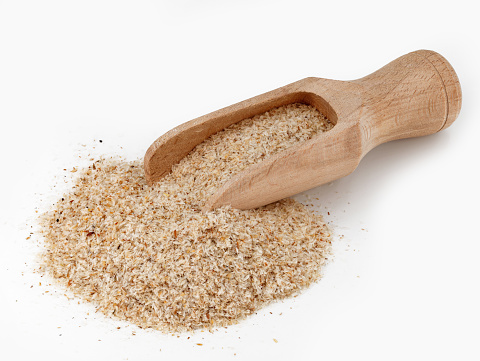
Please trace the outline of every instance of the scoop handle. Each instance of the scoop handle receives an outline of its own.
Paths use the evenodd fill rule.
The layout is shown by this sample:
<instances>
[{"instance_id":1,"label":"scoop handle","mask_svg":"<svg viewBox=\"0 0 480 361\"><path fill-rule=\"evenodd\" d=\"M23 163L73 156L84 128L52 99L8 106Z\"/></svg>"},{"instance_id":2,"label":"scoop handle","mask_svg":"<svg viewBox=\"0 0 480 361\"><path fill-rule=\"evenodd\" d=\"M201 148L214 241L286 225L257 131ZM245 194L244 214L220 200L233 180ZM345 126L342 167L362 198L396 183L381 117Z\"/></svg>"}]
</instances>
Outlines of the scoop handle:
<instances>
[{"instance_id":1,"label":"scoop handle","mask_svg":"<svg viewBox=\"0 0 480 361\"><path fill-rule=\"evenodd\" d=\"M393 61L377 71L363 78L351 81L341 81L317 78L308 78L270 93L280 99L283 94L301 91L301 94L316 95L310 103L326 114L336 124L332 130L290 148L249 167L231 178L211 196L204 206L205 210L227 205L240 209L255 208L298 193L345 176L354 171L365 154L379 144L398 139L428 135L439 131L449 126L458 116L461 106L461 90L457 75L445 58L433 51L420 50L405 55ZM255 99L261 100L265 95Z\"/></svg>"},{"instance_id":2,"label":"scoop handle","mask_svg":"<svg viewBox=\"0 0 480 361\"><path fill-rule=\"evenodd\" d=\"M372 74L351 82L360 85L363 100L362 111L360 122L365 146L364 153L383 142L404 138L415 137L432 134L450 126L460 113L462 95L459 80L453 68L445 58L436 52L425 50L419 50L405 55L393 61Z\"/></svg>"}]
</instances>

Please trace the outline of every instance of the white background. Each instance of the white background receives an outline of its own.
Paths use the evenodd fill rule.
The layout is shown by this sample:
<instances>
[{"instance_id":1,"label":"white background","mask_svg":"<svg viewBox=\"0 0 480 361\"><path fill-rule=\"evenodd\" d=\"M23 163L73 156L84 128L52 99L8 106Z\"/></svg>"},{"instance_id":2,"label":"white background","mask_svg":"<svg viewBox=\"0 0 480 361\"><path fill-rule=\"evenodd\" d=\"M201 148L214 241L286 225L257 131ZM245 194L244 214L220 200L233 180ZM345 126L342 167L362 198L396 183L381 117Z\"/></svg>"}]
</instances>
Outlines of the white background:
<instances>
[{"instance_id":1,"label":"white background","mask_svg":"<svg viewBox=\"0 0 480 361\"><path fill-rule=\"evenodd\" d=\"M479 150L480 119L478 14L473 1L291 1L64 1L0 1L0 171L0 359L5 360L182 360L266 359L379 360L479 360L480 321ZM92 306L66 299L63 292L33 272L40 240L34 236L27 240L35 221L35 210L45 210L66 188L67 170L102 154L122 154L131 159L142 157L151 142L174 125L308 76L346 80L362 77L405 53L423 48L438 51L449 60L458 73L463 89L463 108L457 121L447 130L429 137L397 141L372 150L352 175L309 192L320 199L318 206L336 232L335 257L326 269L322 280L297 298L277 303L235 326L212 333L204 332L171 336L145 330L95 314Z\"/></svg>"}]
</instances>

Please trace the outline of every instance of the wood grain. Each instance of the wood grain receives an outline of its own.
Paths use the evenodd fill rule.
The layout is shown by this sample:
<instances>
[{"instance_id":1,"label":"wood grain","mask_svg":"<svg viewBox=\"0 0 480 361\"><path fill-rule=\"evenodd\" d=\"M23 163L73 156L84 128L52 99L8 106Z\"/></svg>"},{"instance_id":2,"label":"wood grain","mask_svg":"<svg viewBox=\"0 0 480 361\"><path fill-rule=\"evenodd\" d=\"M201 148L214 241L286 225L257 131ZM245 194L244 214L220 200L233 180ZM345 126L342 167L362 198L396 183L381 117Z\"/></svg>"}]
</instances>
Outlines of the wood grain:
<instances>
[{"instance_id":1,"label":"wood grain","mask_svg":"<svg viewBox=\"0 0 480 361\"><path fill-rule=\"evenodd\" d=\"M297 144L240 172L222 186L207 202L205 210L227 205L240 209L255 208L337 179L352 172L366 153L377 145L397 139L422 136L432 134L450 126L460 113L462 95L459 81L451 65L439 54L425 49L404 55L393 61L377 71L363 78L351 81L341 81L318 78L307 78L206 115L183 124L171 130L156 140L147 151L144 161L146 179L149 184L153 184L170 171L172 166L186 155L197 145L213 134L237 122L276 107L295 102L307 103L314 106L336 125L332 130L318 135L308 141Z\"/></svg>"}]
</instances>

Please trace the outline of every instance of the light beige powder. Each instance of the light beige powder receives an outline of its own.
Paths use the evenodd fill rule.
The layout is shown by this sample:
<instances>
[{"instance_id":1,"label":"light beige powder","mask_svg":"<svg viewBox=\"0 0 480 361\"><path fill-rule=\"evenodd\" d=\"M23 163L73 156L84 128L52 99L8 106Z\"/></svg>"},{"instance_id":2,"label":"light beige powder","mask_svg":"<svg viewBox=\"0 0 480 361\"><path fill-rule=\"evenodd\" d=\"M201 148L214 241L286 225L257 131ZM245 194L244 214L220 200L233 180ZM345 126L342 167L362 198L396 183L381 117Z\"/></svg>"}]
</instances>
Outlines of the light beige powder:
<instances>
[{"instance_id":1,"label":"light beige powder","mask_svg":"<svg viewBox=\"0 0 480 361\"><path fill-rule=\"evenodd\" d=\"M330 232L319 215L314 214L301 204L291 199L286 199L258 209L241 211L225 207L203 214L200 210L208 196L233 175L251 165L300 141L304 141L333 126L313 107L302 104L290 104L240 122L212 136L199 145L156 185L150 187L146 185L141 161L128 162L116 159L101 159L87 169L81 169L72 191L56 203L53 209L42 216L41 225L45 241L43 269L84 300L94 303L101 312L133 323L141 327L149 327L165 331L182 331L205 327L224 326L234 323L272 301L292 295L318 279L330 249Z\"/></svg>"}]
</instances>

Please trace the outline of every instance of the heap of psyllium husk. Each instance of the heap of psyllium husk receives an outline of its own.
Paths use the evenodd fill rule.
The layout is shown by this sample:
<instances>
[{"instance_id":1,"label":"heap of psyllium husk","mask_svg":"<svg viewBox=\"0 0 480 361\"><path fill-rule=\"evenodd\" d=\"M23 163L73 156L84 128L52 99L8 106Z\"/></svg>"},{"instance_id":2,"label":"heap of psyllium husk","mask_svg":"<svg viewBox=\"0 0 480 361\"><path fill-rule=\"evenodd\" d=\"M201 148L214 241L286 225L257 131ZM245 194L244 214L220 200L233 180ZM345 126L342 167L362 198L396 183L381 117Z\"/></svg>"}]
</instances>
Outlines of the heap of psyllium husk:
<instances>
[{"instance_id":1,"label":"heap of psyllium husk","mask_svg":"<svg viewBox=\"0 0 480 361\"><path fill-rule=\"evenodd\" d=\"M330 130L334 126L312 106L301 104L290 104L239 122L212 136L196 147L153 187L146 184L141 160L129 162L116 158L102 158L87 168L79 170L74 186L69 193L62 196L50 211L41 216L41 225L45 248L42 257L42 269L82 299L94 303L100 312L144 327L173 332L230 325L251 314L272 301L292 295L319 279L322 268L329 254L331 239L330 232L321 217L292 199L285 199L257 209L241 210L224 207L207 212L200 210L208 197L228 179L245 168L298 142L306 141L318 133Z\"/></svg>"}]
</instances>

